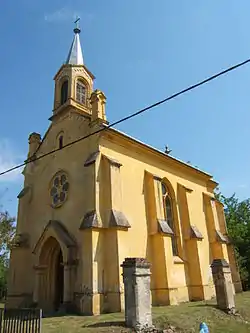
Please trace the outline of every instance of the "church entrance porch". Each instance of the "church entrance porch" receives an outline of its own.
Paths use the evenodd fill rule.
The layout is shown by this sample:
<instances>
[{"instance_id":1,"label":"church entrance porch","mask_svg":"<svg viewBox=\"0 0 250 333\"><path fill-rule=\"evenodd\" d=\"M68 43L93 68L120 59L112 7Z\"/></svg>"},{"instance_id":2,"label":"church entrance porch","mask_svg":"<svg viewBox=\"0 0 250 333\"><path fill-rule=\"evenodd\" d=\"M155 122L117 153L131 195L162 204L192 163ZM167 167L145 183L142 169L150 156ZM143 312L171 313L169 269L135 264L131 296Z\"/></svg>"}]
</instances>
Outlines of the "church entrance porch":
<instances>
[{"instance_id":1,"label":"church entrance porch","mask_svg":"<svg viewBox=\"0 0 250 333\"><path fill-rule=\"evenodd\" d=\"M49 237L45 242L42 247L41 252L39 258L39 265L35 267L36 275L36 283L34 293L36 300L33 300L41 307L45 313L48 312L55 312L59 310L62 305L64 301L64 273L63 256L61 248L59 243L54 237Z\"/></svg>"},{"instance_id":2,"label":"church entrance porch","mask_svg":"<svg viewBox=\"0 0 250 333\"><path fill-rule=\"evenodd\" d=\"M42 309L45 314L53 313L59 311L66 311L72 308L75 276L76 270L75 261L76 253L76 243L63 224L59 221L51 220L47 225L37 242L33 250L33 253L35 257L34 275L33 302Z\"/></svg>"}]
</instances>

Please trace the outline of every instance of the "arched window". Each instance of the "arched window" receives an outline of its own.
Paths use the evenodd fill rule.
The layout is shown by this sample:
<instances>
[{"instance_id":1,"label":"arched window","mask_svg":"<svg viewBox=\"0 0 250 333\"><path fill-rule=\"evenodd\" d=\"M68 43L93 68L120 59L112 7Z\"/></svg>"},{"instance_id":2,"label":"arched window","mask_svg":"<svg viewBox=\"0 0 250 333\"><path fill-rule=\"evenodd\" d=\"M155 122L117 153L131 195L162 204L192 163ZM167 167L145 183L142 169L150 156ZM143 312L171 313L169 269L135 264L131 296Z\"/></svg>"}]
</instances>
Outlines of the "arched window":
<instances>
[{"instance_id":1,"label":"arched window","mask_svg":"<svg viewBox=\"0 0 250 333\"><path fill-rule=\"evenodd\" d=\"M61 105L65 103L67 101L68 97L68 80L64 81L61 87Z\"/></svg>"},{"instance_id":2,"label":"arched window","mask_svg":"<svg viewBox=\"0 0 250 333\"><path fill-rule=\"evenodd\" d=\"M178 250L176 238L175 223L174 219L173 210L172 200L171 196L167 187L163 182L162 185L162 190L163 200L165 219L172 230L174 234L171 236L172 240L172 245L173 255L176 256L178 255Z\"/></svg>"},{"instance_id":3,"label":"arched window","mask_svg":"<svg viewBox=\"0 0 250 333\"><path fill-rule=\"evenodd\" d=\"M86 87L81 81L77 81L76 88L76 101L81 104L86 104Z\"/></svg>"},{"instance_id":4,"label":"arched window","mask_svg":"<svg viewBox=\"0 0 250 333\"><path fill-rule=\"evenodd\" d=\"M63 145L63 137L64 136L60 135L59 140L59 149L62 149Z\"/></svg>"}]
</instances>

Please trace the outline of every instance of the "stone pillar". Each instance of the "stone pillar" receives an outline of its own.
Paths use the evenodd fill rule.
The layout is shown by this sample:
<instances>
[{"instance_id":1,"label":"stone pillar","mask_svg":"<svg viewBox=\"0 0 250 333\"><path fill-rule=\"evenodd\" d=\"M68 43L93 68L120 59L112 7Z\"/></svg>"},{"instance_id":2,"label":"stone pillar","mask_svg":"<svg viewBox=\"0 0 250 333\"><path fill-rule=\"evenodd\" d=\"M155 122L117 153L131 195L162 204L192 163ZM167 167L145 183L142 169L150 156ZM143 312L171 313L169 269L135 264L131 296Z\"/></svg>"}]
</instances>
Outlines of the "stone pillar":
<instances>
[{"instance_id":1,"label":"stone pillar","mask_svg":"<svg viewBox=\"0 0 250 333\"><path fill-rule=\"evenodd\" d=\"M154 207L155 216L152 225L154 225L154 230L152 227L152 252L153 256L152 260L153 286L152 294L154 305L174 305L178 304L177 291L176 285L173 279L174 264L174 260L172 246L172 242L173 230L169 226L165 219L162 191L162 179L153 175ZM173 202L173 210L175 205ZM174 215L174 219L178 216ZM176 224L178 224L176 219Z\"/></svg>"},{"instance_id":2,"label":"stone pillar","mask_svg":"<svg viewBox=\"0 0 250 333\"><path fill-rule=\"evenodd\" d=\"M70 280L71 270L71 266L67 264L64 264L64 289L63 302L66 304L70 302L71 300L71 289Z\"/></svg>"},{"instance_id":3,"label":"stone pillar","mask_svg":"<svg viewBox=\"0 0 250 333\"><path fill-rule=\"evenodd\" d=\"M214 259L211 266L212 270L213 278L215 286L217 303L219 309L226 311L230 313L234 313L235 311L235 303L233 289L231 273L230 267L226 260L222 259Z\"/></svg>"},{"instance_id":4,"label":"stone pillar","mask_svg":"<svg viewBox=\"0 0 250 333\"><path fill-rule=\"evenodd\" d=\"M66 263L63 264L64 268L64 278L63 297L63 302L60 306L60 307L59 311L62 313L70 313L74 311L74 309L72 289L71 282L72 284L72 275L71 277L73 267L75 267L73 265Z\"/></svg>"},{"instance_id":5,"label":"stone pillar","mask_svg":"<svg viewBox=\"0 0 250 333\"><path fill-rule=\"evenodd\" d=\"M125 318L126 326L139 330L152 327L151 295L150 286L150 264L143 258L126 258L122 265L123 269L123 277L125 293Z\"/></svg>"},{"instance_id":6,"label":"stone pillar","mask_svg":"<svg viewBox=\"0 0 250 333\"><path fill-rule=\"evenodd\" d=\"M127 232L130 227L130 225L123 211L122 198L122 178L120 169L122 165L116 160L110 158L102 154L103 160L103 168L104 174L103 174L105 181L102 185L102 198L106 197L106 202L103 200L104 205L102 207L103 211L106 203L106 211L110 212L108 217L102 219L108 228L105 232L104 236L105 238L105 242L110 245L105 248L105 264L110 268L104 271L105 307L105 311L110 312L119 312L124 309L124 294L122 278L122 269L120 266L124 260L126 251L124 251L125 245L128 241L128 236Z\"/></svg>"},{"instance_id":7,"label":"stone pillar","mask_svg":"<svg viewBox=\"0 0 250 333\"><path fill-rule=\"evenodd\" d=\"M44 272L47 267L48 266L34 266L35 274L35 280L33 294L33 302L36 304L38 304L39 301L40 291L41 278Z\"/></svg>"},{"instance_id":8,"label":"stone pillar","mask_svg":"<svg viewBox=\"0 0 250 333\"><path fill-rule=\"evenodd\" d=\"M39 299L39 292L40 278L40 274L39 270L36 270L35 273L35 281L34 286L33 297L33 301L36 305L38 303Z\"/></svg>"}]
</instances>

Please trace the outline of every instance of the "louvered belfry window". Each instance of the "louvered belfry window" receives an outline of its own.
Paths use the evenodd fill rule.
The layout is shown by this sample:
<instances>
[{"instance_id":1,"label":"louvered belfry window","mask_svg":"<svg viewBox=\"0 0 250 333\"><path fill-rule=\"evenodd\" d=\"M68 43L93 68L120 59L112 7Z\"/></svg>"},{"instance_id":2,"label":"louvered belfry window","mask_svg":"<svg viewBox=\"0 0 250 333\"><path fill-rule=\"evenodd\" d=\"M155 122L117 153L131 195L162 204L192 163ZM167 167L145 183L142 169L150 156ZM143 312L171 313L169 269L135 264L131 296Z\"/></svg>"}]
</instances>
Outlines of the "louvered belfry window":
<instances>
[{"instance_id":1,"label":"louvered belfry window","mask_svg":"<svg viewBox=\"0 0 250 333\"><path fill-rule=\"evenodd\" d=\"M82 82L78 81L76 87L76 98L77 102L84 105L85 103L86 105L86 88L84 84Z\"/></svg>"}]
</instances>

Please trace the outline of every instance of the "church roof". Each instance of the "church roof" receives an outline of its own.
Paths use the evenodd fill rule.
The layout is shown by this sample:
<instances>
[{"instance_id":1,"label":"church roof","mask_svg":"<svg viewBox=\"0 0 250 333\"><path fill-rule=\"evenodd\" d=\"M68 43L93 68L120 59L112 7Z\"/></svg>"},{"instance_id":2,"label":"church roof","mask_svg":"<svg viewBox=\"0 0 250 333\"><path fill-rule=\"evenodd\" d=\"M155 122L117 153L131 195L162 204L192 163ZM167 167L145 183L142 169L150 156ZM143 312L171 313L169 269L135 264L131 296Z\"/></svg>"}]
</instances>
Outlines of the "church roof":
<instances>
[{"instance_id":1,"label":"church roof","mask_svg":"<svg viewBox=\"0 0 250 333\"><path fill-rule=\"evenodd\" d=\"M202 176L202 175L208 179L216 185L218 185L218 183L214 180L212 175L202 170L197 167L195 167L175 157L168 155L167 155L161 151L133 137L117 129L109 127L108 130L109 131L113 132L127 139L144 147L149 150L158 154L170 160L174 161L180 165L187 167L191 172L191 170L195 171ZM108 127L105 123L103 127Z\"/></svg>"},{"instance_id":2,"label":"church roof","mask_svg":"<svg viewBox=\"0 0 250 333\"><path fill-rule=\"evenodd\" d=\"M83 55L81 46L80 39L79 35L81 31L79 28L75 28L74 31L75 34L71 46L66 62L66 64L77 65L84 65Z\"/></svg>"}]
</instances>

